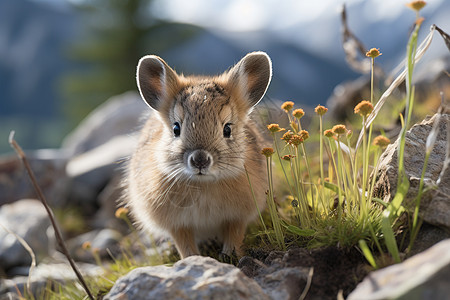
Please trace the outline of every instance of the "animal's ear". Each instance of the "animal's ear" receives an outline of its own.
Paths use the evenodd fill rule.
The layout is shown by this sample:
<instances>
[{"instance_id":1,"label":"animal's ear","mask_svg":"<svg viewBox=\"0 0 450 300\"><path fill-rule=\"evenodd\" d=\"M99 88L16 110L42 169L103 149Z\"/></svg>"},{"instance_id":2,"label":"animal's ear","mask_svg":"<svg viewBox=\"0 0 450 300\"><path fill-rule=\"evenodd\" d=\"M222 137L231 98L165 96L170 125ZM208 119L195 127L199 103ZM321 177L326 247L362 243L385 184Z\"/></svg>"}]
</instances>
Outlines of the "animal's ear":
<instances>
[{"instance_id":1,"label":"animal's ear","mask_svg":"<svg viewBox=\"0 0 450 300\"><path fill-rule=\"evenodd\" d=\"M238 88L247 100L250 108L258 103L263 97L270 83L272 75L272 66L270 58L265 52L253 52L248 54L237 63L228 73L228 80L232 85L233 88Z\"/></svg>"},{"instance_id":2,"label":"animal's ear","mask_svg":"<svg viewBox=\"0 0 450 300\"><path fill-rule=\"evenodd\" d=\"M141 58L138 64L136 78L138 87L142 98L149 106L156 110L160 110L162 107L162 102L169 92L169 91L177 86L178 81L178 77L174 70L170 68L164 60L157 56L153 55L148 55Z\"/></svg>"}]
</instances>

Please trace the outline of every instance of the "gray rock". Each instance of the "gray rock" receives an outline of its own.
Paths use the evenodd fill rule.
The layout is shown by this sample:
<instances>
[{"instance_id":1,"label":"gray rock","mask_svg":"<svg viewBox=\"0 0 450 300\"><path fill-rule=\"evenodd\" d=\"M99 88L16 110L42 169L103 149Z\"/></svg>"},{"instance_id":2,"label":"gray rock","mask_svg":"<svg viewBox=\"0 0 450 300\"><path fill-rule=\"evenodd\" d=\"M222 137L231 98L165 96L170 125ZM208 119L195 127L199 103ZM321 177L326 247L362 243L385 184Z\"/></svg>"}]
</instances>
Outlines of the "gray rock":
<instances>
[{"instance_id":1,"label":"gray rock","mask_svg":"<svg viewBox=\"0 0 450 300\"><path fill-rule=\"evenodd\" d=\"M99 203L99 208L95 215L91 224L94 228L110 228L118 231L124 234L128 233L130 229L125 221L116 217L115 213L118 208L124 193L122 188L123 184L123 174L119 174L121 173L117 171L105 187L100 193L97 198L97 202Z\"/></svg>"},{"instance_id":2,"label":"gray rock","mask_svg":"<svg viewBox=\"0 0 450 300\"><path fill-rule=\"evenodd\" d=\"M270 299L256 282L246 276L238 269L231 265L221 263L209 257L196 256L192 256L185 259L178 261L173 267L161 266L137 268L117 281L109 293L104 299L206 299L228 299L232 300L241 299Z\"/></svg>"},{"instance_id":3,"label":"gray rock","mask_svg":"<svg viewBox=\"0 0 450 300\"><path fill-rule=\"evenodd\" d=\"M255 280L262 288L265 293L269 295L271 299L283 300L298 299L306 285L307 280L308 276L308 268L283 268L283 269L274 271L271 273L261 276L256 277Z\"/></svg>"},{"instance_id":4,"label":"gray rock","mask_svg":"<svg viewBox=\"0 0 450 300\"><path fill-rule=\"evenodd\" d=\"M404 261L403 263L395 265L370 273L347 298L349 300L370 299L409 299L426 300L430 299L441 300L448 299L450 292L449 277L450 279L450 238L437 244L425 251Z\"/></svg>"},{"instance_id":5,"label":"gray rock","mask_svg":"<svg viewBox=\"0 0 450 300\"><path fill-rule=\"evenodd\" d=\"M73 133L69 134L63 143L63 149L72 154L72 158L68 161L66 168L67 175L70 179L69 200L72 204L80 205L86 213L94 213L99 205L97 197L113 178L120 176L121 171L124 167L124 163L134 150L137 140L134 134L138 128L142 114L149 111L137 93L129 92L110 99L96 109L75 129Z\"/></svg>"},{"instance_id":6,"label":"gray rock","mask_svg":"<svg viewBox=\"0 0 450 300\"><path fill-rule=\"evenodd\" d=\"M450 239L450 232L436 226L431 225L427 223L423 223L411 249L407 256L412 256L424 251L429 248L441 241L446 239Z\"/></svg>"},{"instance_id":7,"label":"gray rock","mask_svg":"<svg viewBox=\"0 0 450 300\"><path fill-rule=\"evenodd\" d=\"M70 282L76 281L78 280L74 272L67 261L62 262L53 262L40 264L31 272L30 277L26 276L16 276L11 279L0 279L0 295L10 294L15 300L14 296L17 295L17 289L23 295L27 285L28 279L30 283L30 292L38 299L42 292L42 290L48 287L48 281L50 280L54 283L64 284ZM80 263L76 263L83 276L88 277L101 276L103 273L103 268L92 264Z\"/></svg>"},{"instance_id":8,"label":"gray rock","mask_svg":"<svg viewBox=\"0 0 450 300\"><path fill-rule=\"evenodd\" d=\"M145 112L149 110L136 92L127 92L111 98L91 112L78 126L75 130L66 137L62 144L62 148L65 149L74 156L84 153L110 141L114 136L127 135L135 131L139 125L141 116Z\"/></svg>"},{"instance_id":9,"label":"gray rock","mask_svg":"<svg viewBox=\"0 0 450 300\"><path fill-rule=\"evenodd\" d=\"M104 229L91 231L78 236L67 241L67 245L69 250L71 254L75 260L91 262L95 262L92 252L88 249L83 249L83 243L90 242L91 246L91 250L96 249L100 257L109 257L107 250L117 245L122 237L120 233L116 231L111 229L106 228Z\"/></svg>"},{"instance_id":10,"label":"gray rock","mask_svg":"<svg viewBox=\"0 0 450 300\"><path fill-rule=\"evenodd\" d=\"M133 136L122 135L113 138L107 142L89 151L74 157L68 163L66 169L67 174L70 179L69 199L70 203L80 205L86 212L91 213L96 211L98 204L98 196L113 178L121 175L123 167L127 157L130 156L135 147L137 139Z\"/></svg>"},{"instance_id":11,"label":"gray rock","mask_svg":"<svg viewBox=\"0 0 450 300\"><path fill-rule=\"evenodd\" d=\"M267 295L272 299L282 300L299 299L299 298L307 284L309 268L297 266L293 266L286 260L293 259L289 257L292 251L286 253L282 252L272 252L270 256L272 257L265 260L270 265L267 265L256 259L246 256L243 257L239 262L239 266L245 274L256 281Z\"/></svg>"},{"instance_id":12,"label":"gray rock","mask_svg":"<svg viewBox=\"0 0 450 300\"><path fill-rule=\"evenodd\" d=\"M46 196L49 203L53 205L61 206L65 205L64 201L67 190L67 180L65 174L65 166L68 159L67 153L61 150L55 149L42 149L44 150L26 151L26 155L35 176L38 184ZM14 154L9 155L0 156L0 206L7 203L11 203L18 200L28 198L35 198L36 194L21 160Z\"/></svg>"},{"instance_id":13,"label":"gray rock","mask_svg":"<svg viewBox=\"0 0 450 300\"><path fill-rule=\"evenodd\" d=\"M408 192L404 201L404 205L410 208L414 206L414 200L417 194L422 170L424 164L426 140L429 135L437 115L427 118L419 124L414 125L406 134L405 157L405 171L410 181L410 187ZM441 179L437 189L430 190L423 194L419 212L425 222L450 230L450 168L447 168ZM380 159L380 166L374 191L374 195L387 201L394 197L396 192L398 163L397 160L397 150L399 143L399 139L396 142L388 146ZM447 134L447 127L450 123L450 115L443 114L438 125L439 130L435 144L429 159L425 175L425 186L435 186L443 168L443 164L446 156Z\"/></svg>"},{"instance_id":14,"label":"gray rock","mask_svg":"<svg viewBox=\"0 0 450 300\"><path fill-rule=\"evenodd\" d=\"M21 300L20 296L18 294L10 292L6 292L8 293L0 294L0 300Z\"/></svg>"},{"instance_id":15,"label":"gray rock","mask_svg":"<svg viewBox=\"0 0 450 300\"><path fill-rule=\"evenodd\" d=\"M54 232L46 211L42 204L39 200L24 199L11 204L3 205L0 209L0 223L11 231L25 240L32 249L38 261L47 256L55 250L55 243ZM31 256L19 242L14 235L10 234L0 227L0 269L6 270L13 267L18 266L31 265Z\"/></svg>"}]
</instances>

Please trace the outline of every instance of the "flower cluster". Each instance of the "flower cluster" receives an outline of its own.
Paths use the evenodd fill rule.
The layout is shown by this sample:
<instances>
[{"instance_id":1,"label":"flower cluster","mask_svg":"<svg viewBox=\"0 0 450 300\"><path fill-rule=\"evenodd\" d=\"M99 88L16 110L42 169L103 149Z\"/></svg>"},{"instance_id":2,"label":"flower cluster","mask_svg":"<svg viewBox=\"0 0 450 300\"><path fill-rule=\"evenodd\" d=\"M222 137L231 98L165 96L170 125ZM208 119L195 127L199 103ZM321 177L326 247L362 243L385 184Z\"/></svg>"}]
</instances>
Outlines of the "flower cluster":
<instances>
[{"instance_id":1,"label":"flower cluster","mask_svg":"<svg viewBox=\"0 0 450 300\"><path fill-rule=\"evenodd\" d=\"M413 10L417 12L419 11L427 4L426 1L418 0L416 0L406 4L406 6Z\"/></svg>"},{"instance_id":2,"label":"flower cluster","mask_svg":"<svg viewBox=\"0 0 450 300\"><path fill-rule=\"evenodd\" d=\"M286 110L284 111L288 112L292 110L294 106L294 102L290 101L288 101L284 102L281 106L281 109Z\"/></svg>"},{"instance_id":3,"label":"flower cluster","mask_svg":"<svg viewBox=\"0 0 450 300\"><path fill-rule=\"evenodd\" d=\"M371 58L375 58L382 55L382 53L378 50L380 49L375 48L371 48L367 53L366 51L366 56Z\"/></svg>"},{"instance_id":4,"label":"flower cluster","mask_svg":"<svg viewBox=\"0 0 450 300\"><path fill-rule=\"evenodd\" d=\"M292 114L293 114L294 117L298 119L301 119L304 115L305 114L303 109L299 108L301 109L295 109Z\"/></svg>"},{"instance_id":5,"label":"flower cluster","mask_svg":"<svg viewBox=\"0 0 450 300\"><path fill-rule=\"evenodd\" d=\"M267 158L271 157L274 153L274 149L269 147L265 147L267 148L263 148L261 151L261 154L267 157Z\"/></svg>"},{"instance_id":6,"label":"flower cluster","mask_svg":"<svg viewBox=\"0 0 450 300\"><path fill-rule=\"evenodd\" d=\"M371 101L364 100L355 106L354 111L355 114L359 114L363 117L367 117L373 110L374 107L373 106L370 102Z\"/></svg>"},{"instance_id":7,"label":"flower cluster","mask_svg":"<svg viewBox=\"0 0 450 300\"><path fill-rule=\"evenodd\" d=\"M115 212L115 217L121 219L126 219L127 217L128 212L129 214L129 209L125 207L122 207L118 208Z\"/></svg>"},{"instance_id":8,"label":"flower cluster","mask_svg":"<svg viewBox=\"0 0 450 300\"><path fill-rule=\"evenodd\" d=\"M267 127L270 132L273 133L279 132L285 130L284 128L280 128L279 124L269 124Z\"/></svg>"},{"instance_id":9,"label":"flower cluster","mask_svg":"<svg viewBox=\"0 0 450 300\"><path fill-rule=\"evenodd\" d=\"M383 148L387 147L390 143L390 139L384 136L380 136L382 135L375 137L372 144L381 148Z\"/></svg>"},{"instance_id":10,"label":"flower cluster","mask_svg":"<svg viewBox=\"0 0 450 300\"><path fill-rule=\"evenodd\" d=\"M339 124L337 125L335 125L331 130L333 133L339 136L340 135L346 134L347 133L347 129L346 129L345 125Z\"/></svg>"},{"instance_id":11,"label":"flower cluster","mask_svg":"<svg viewBox=\"0 0 450 300\"><path fill-rule=\"evenodd\" d=\"M328 110L327 108L321 105L318 105L315 109L315 111L318 115L323 116Z\"/></svg>"}]
</instances>

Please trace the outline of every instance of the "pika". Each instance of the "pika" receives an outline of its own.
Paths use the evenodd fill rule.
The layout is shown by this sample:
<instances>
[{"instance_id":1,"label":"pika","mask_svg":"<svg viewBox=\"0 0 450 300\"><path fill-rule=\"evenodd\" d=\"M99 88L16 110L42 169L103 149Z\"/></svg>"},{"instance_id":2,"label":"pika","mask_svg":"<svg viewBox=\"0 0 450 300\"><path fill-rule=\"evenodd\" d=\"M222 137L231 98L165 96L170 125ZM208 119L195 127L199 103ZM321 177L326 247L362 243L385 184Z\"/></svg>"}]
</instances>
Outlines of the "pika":
<instances>
[{"instance_id":1,"label":"pika","mask_svg":"<svg viewBox=\"0 0 450 300\"><path fill-rule=\"evenodd\" d=\"M142 98L150 108L151 112L141 132L137 148L131 158L127 174L127 203L136 222L149 231L159 229L171 236L182 259L191 255L199 255L198 242L214 237L223 243L223 253L230 256L234 254L242 256L242 245L247 225L258 216L258 207L262 210L265 206L265 193L267 186L266 163L260 152L262 139L249 115L265 94L272 77L272 65L269 56L263 52L254 52L248 54L229 70L218 76L208 77L179 75L160 57L152 55L144 56L139 62L137 68L137 84ZM253 187L254 197L250 187L247 174Z\"/></svg>"}]
</instances>

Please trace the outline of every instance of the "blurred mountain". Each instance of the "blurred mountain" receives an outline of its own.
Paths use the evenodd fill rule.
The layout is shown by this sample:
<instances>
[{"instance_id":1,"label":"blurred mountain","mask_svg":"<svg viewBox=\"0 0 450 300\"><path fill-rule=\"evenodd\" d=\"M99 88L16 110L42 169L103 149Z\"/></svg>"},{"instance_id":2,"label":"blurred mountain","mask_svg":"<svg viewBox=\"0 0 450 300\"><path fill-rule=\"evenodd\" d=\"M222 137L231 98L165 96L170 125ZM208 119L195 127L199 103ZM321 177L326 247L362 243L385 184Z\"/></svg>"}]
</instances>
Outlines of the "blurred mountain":
<instances>
[{"instance_id":1,"label":"blurred mountain","mask_svg":"<svg viewBox=\"0 0 450 300\"><path fill-rule=\"evenodd\" d=\"M165 52L163 56L167 63L184 74L220 74L229 68L248 52L257 51L266 51L272 59L273 69L273 75L271 84L266 95L270 98L283 101L292 100L301 105L313 105L319 103L324 104L335 86L342 81L359 76L348 68L342 56L342 61L323 58L296 45L280 38L275 34L270 32L249 32L228 36L205 30L201 35L198 35L181 46Z\"/></svg>"},{"instance_id":2,"label":"blurred mountain","mask_svg":"<svg viewBox=\"0 0 450 300\"><path fill-rule=\"evenodd\" d=\"M2 109L0 111L0 116L7 116L11 114L31 114L46 118L51 117L56 117L58 113L58 92L56 84L62 73L70 67L70 63L64 57L65 45L73 38L76 31L76 17L70 10L59 7L23 0L1 0L0 5L0 85ZM46 105L42 105L40 99L46 99Z\"/></svg>"},{"instance_id":3,"label":"blurred mountain","mask_svg":"<svg viewBox=\"0 0 450 300\"><path fill-rule=\"evenodd\" d=\"M69 8L59 5L53 5L26 0L1 0L0 5L0 153L9 150L7 139L10 130L16 129L18 136L25 147L47 146L55 146L58 139L54 130L55 122L61 123L59 80L64 72L70 68L72 64L64 58L67 42L74 38L77 30L76 17Z\"/></svg>"}]
</instances>

